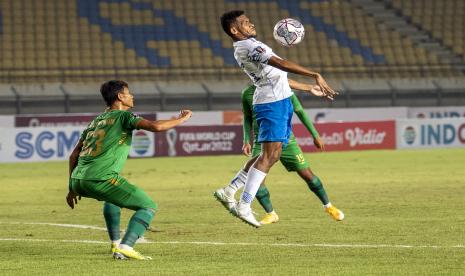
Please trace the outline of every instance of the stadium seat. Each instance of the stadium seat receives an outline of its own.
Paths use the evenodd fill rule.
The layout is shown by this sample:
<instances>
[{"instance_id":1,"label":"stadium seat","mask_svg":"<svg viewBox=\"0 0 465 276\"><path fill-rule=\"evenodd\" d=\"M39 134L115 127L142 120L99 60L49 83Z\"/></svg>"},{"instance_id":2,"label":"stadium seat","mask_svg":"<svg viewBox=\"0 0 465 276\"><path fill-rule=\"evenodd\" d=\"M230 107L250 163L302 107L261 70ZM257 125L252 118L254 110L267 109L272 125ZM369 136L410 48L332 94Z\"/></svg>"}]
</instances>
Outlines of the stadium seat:
<instances>
[{"instance_id":1,"label":"stadium seat","mask_svg":"<svg viewBox=\"0 0 465 276\"><path fill-rule=\"evenodd\" d=\"M222 0L190 1L184 0L146 0L142 1L114 0L86 0L72 1L50 0L1 0L0 5L0 82L24 84L49 83L64 83L63 87L72 89L69 96L74 102L83 103L86 98L85 93L75 92L73 82L82 88L85 83L96 84L89 95L99 103L94 106L83 106L84 110L100 110L100 98L97 89L103 80L121 78L132 84L136 82L178 83L186 81L203 87L198 94L184 92L186 97L194 99L196 109L223 108L234 102L227 92L209 93L204 90L219 80L223 83L249 80L238 67L234 59L231 39L225 35L218 21L218 16L226 10L245 9L255 23L260 38L270 45L277 54L320 72L327 78L338 79L337 83L343 84L342 79L355 86L350 79L384 78L463 77L464 71L465 37L464 21L465 2L461 0L442 1L438 0L384 0L385 4L430 34L464 61L457 66L448 60L441 59L436 53L416 44L410 39L376 21L372 14L361 8L353 1L342 1ZM273 39L272 28L279 19L288 17L298 18L304 25L307 35L302 43L291 48L282 47ZM150 103L145 107L155 109L174 108L174 104L184 97L167 86L164 94L155 87L155 94L143 95ZM349 89L345 100L332 103L307 101L312 106L322 105L333 106L358 105L353 97L356 93ZM382 103L385 99L374 99L366 104ZM207 103L200 103L201 99L207 97ZM58 93L54 97L64 96Z\"/></svg>"},{"instance_id":2,"label":"stadium seat","mask_svg":"<svg viewBox=\"0 0 465 276\"><path fill-rule=\"evenodd\" d=\"M410 0L387 0L398 12L400 14L406 17L414 23L430 33L433 37L442 41L456 53L461 56L465 62L464 49L463 45L465 41L465 26L464 22L465 10L465 2L461 0L451 0L447 1L435 0L422 1Z\"/></svg>"}]
</instances>

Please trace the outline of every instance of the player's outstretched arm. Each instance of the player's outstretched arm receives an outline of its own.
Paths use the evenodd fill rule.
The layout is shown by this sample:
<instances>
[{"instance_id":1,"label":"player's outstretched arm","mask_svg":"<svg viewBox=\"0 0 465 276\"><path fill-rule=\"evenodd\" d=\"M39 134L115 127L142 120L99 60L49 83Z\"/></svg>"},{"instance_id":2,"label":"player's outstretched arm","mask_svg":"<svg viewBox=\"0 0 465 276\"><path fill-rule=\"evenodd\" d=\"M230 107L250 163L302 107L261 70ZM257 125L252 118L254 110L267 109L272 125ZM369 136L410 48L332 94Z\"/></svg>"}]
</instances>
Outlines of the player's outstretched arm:
<instances>
[{"instance_id":1,"label":"player's outstretched arm","mask_svg":"<svg viewBox=\"0 0 465 276\"><path fill-rule=\"evenodd\" d=\"M167 130L177 126L183 123L188 120L191 116L192 115L192 111L188 110L182 110L181 109L180 114L177 118L169 120L160 120L152 121L144 119L140 121L136 124L138 129L142 129L153 132L158 132Z\"/></svg>"},{"instance_id":2,"label":"player's outstretched arm","mask_svg":"<svg viewBox=\"0 0 465 276\"><path fill-rule=\"evenodd\" d=\"M330 100L334 100L334 99L333 95L325 94L323 92L319 86L315 85L302 83L291 79L288 79L289 86L293 89L295 90L308 92L318 97L322 97L326 98Z\"/></svg>"},{"instance_id":3,"label":"player's outstretched arm","mask_svg":"<svg viewBox=\"0 0 465 276\"><path fill-rule=\"evenodd\" d=\"M321 138L318 132L314 126L312 121L307 114L303 108L299 100L296 95L292 95L291 99L294 109L294 113L295 113L306 128L311 134L313 138L314 144L318 149L323 150L324 150L324 142Z\"/></svg>"},{"instance_id":4,"label":"player's outstretched arm","mask_svg":"<svg viewBox=\"0 0 465 276\"><path fill-rule=\"evenodd\" d=\"M280 58L275 56L273 56L269 59L268 64L281 70L292 73L315 78L316 83L322 91L324 95L328 95L333 96L337 95L337 92L332 89L326 82L322 76L318 73L309 70L293 62L286 60Z\"/></svg>"}]
</instances>

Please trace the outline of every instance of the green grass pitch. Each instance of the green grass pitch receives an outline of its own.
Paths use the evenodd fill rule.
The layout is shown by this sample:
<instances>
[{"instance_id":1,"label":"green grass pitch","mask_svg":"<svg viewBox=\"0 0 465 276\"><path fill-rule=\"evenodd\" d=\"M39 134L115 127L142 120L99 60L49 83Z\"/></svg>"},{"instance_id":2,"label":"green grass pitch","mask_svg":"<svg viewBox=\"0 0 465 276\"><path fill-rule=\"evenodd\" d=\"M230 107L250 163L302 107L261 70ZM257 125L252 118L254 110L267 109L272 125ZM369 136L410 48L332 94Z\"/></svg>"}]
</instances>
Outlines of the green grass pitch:
<instances>
[{"instance_id":1,"label":"green grass pitch","mask_svg":"<svg viewBox=\"0 0 465 276\"><path fill-rule=\"evenodd\" d=\"M323 210L317 199L295 173L289 173L278 163L266 178L273 204L281 219L279 223L255 229L233 217L211 196L214 190L228 183L247 158L240 156L138 159L128 160L123 174L131 182L143 188L159 204L159 210L152 224L153 230L144 236L150 243L137 244L136 249L155 259L151 261L114 261L110 255L106 232L102 229L67 227L52 224L71 224L105 227L101 213L102 203L91 199L82 199L73 211L65 203L67 188L67 162L15 164L1 164L0 217L0 275L242 275L335 275L402 275L456 275L465 273L465 148L457 149L402 151L374 151L306 154L313 170L323 181L331 201L347 215L343 222L333 222ZM125 227L132 211L123 211L122 226ZM262 218L263 210L254 202L254 209Z\"/></svg>"}]
</instances>

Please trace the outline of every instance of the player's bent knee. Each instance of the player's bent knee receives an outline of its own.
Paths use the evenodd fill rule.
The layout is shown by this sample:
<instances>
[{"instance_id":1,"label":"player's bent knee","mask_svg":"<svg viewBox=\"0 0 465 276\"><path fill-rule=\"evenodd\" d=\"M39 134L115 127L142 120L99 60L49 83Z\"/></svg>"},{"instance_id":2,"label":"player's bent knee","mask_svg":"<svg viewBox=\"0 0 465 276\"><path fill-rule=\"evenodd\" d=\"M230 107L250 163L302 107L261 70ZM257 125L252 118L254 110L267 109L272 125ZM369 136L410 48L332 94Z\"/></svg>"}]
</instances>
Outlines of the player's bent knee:
<instances>
[{"instance_id":1,"label":"player's bent knee","mask_svg":"<svg viewBox=\"0 0 465 276\"><path fill-rule=\"evenodd\" d=\"M156 204L153 200L152 202L151 200L150 205L147 209L151 210L154 214L155 214L158 209L158 207L157 202Z\"/></svg>"},{"instance_id":2,"label":"player's bent knee","mask_svg":"<svg viewBox=\"0 0 465 276\"><path fill-rule=\"evenodd\" d=\"M132 219L133 219L146 228L147 230L150 224L153 219L155 211L150 208L142 208L138 210L137 210L135 215L134 215Z\"/></svg>"}]
</instances>

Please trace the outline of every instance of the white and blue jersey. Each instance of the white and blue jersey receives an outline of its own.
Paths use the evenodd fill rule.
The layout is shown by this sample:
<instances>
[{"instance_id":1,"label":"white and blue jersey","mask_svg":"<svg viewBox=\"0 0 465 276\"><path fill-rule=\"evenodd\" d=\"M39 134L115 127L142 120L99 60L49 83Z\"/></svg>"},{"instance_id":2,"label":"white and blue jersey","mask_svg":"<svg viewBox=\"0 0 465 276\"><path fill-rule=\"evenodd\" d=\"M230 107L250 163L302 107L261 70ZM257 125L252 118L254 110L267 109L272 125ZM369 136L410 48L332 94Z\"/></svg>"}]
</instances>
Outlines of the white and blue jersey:
<instances>
[{"instance_id":1,"label":"white and blue jersey","mask_svg":"<svg viewBox=\"0 0 465 276\"><path fill-rule=\"evenodd\" d=\"M258 143L267 142L282 142L284 147L286 145L290 136L292 130L291 125L291 121L293 113L293 107L290 98L293 93L288 83L287 72L281 70L267 64L272 56L280 57L273 53L272 49L263 43L253 38L248 39L234 42L234 56L239 65L245 73L249 76L256 88L253 99L253 107L259 129L258 138Z\"/></svg>"},{"instance_id":2,"label":"white and blue jersey","mask_svg":"<svg viewBox=\"0 0 465 276\"><path fill-rule=\"evenodd\" d=\"M253 38L244 40L233 42L234 50L234 56L239 65L245 73L249 76L256 88L253 100L253 105L279 101L292 96L292 92L288 83L287 72L281 70L267 64L270 58L273 56L279 57L273 53L272 49L263 43Z\"/></svg>"}]
</instances>

